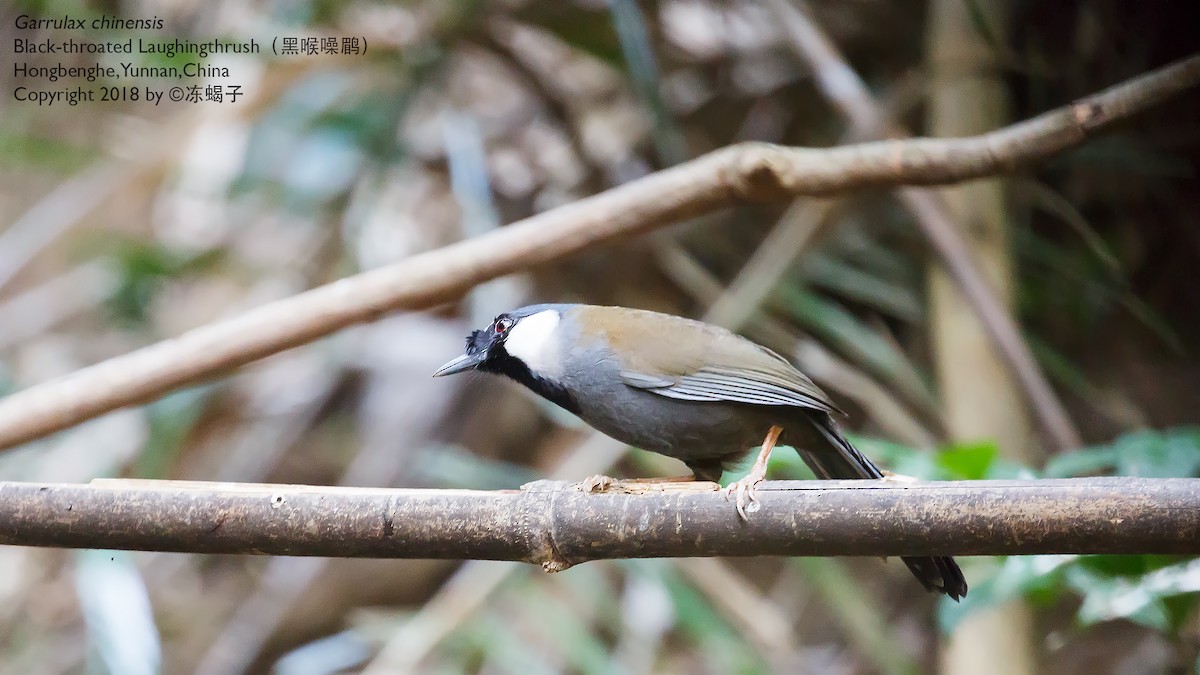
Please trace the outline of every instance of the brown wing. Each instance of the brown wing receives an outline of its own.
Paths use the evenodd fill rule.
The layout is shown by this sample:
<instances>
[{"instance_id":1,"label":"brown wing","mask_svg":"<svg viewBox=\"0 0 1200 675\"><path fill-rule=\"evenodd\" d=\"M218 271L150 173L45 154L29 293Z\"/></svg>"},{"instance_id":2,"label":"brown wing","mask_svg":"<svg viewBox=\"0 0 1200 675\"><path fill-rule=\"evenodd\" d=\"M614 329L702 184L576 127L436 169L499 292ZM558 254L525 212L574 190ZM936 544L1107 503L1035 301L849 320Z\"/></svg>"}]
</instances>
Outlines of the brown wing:
<instances>
[{"instance_id":1,"label":"brown wing","mask_svg":"<svg viewBox=\"0 0 1200 675\"><path fill-rule=\"evenodd\" d=\"M621 378L625 384L669 398L696 401L722 401L763 405L797 406L831 413L840 412L814 383L779 355L724 329L681 317L616 307L587 307L581 309L589 328L605 335L614 352L622 356Z\"/></svg>"}]
</instances>

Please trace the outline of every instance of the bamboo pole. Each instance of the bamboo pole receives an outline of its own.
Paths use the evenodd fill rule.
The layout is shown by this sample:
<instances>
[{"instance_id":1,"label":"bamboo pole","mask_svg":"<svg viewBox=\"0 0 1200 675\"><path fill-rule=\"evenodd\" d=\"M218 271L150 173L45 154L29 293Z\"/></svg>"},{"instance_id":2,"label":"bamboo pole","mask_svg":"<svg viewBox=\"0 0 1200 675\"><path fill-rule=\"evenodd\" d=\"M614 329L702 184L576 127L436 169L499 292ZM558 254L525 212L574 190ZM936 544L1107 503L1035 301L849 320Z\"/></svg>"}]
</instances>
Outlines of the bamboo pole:
<instances>
[{"instance_id":1,"label":"bamboo pole","mask_svg":"<svg viewBox=\"0 0 1200 675\"><path fill-rule=\"evenodd\" d=\"M165 481L99 480L90 485L0 482L0 544L206 553L352 557L516 560L537 563L553 572L587 560L636 557L759 556L868 556L1139 553L1200 554L1200 479L1083 478L1058 480L936 482L841 481L782 481L762 483L758 489L759 507L745 523L713 483L636 484L640 492L583 493L574 482L536 481L519 490L495 491L361 488Z\"/></svg>"}]
</instances>

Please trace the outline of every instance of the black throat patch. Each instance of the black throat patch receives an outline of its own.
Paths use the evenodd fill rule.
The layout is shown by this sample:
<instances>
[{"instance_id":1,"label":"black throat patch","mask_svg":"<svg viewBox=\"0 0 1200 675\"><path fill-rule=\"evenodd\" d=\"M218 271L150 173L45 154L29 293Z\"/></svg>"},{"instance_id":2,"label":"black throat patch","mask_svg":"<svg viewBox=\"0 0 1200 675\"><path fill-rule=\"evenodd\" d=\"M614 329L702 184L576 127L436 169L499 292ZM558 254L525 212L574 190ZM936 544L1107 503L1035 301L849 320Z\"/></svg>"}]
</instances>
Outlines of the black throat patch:
<instances>
[{"instance_id":1,"label":"black throat patch","mask_svg":"<svg viewBox=\"0 0 1200 675\"><path fill-rule=\"evenodd\" d=\"M502 346L493 349L487 360L480 365L480 370L506 376L518 382L539 395L574 414L579 415L579 406L568 390L559 383L535 375L524 362L510 355Z\"/></svg>"}]
</instances>

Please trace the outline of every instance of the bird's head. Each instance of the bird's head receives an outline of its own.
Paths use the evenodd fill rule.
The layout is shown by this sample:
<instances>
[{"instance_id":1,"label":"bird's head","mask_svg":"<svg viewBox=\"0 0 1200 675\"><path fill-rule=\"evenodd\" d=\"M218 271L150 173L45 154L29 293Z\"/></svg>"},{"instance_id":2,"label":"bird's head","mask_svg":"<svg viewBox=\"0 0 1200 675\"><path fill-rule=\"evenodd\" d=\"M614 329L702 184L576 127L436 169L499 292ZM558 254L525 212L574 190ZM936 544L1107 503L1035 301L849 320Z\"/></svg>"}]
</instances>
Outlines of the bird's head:
<instances>
[{"instance_id":1,"label":"bird's head","mask_svg":"<svg viewBox=\"0 0 1200 675\"><path fill-rule=\"evenodd\" d=\"M441 367L434 373L436 377L474 370L506 375L527 385L529 378L555 380L561 373L563 356L558 333L563 316L563 306L533 305L498 315L486 329L473 331L467 338L465 352Z\"/></svg>"}]
</instances>

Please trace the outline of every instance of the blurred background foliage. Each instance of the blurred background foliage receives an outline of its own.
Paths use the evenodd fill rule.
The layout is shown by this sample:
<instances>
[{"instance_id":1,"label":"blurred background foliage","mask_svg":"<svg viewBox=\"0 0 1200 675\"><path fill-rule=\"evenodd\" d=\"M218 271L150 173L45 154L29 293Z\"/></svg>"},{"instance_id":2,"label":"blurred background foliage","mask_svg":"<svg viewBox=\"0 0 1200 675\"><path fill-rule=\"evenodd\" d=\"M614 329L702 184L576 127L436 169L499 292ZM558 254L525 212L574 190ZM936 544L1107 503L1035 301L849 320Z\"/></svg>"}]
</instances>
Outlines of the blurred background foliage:
<instances>
[{"instance_id":1,"label":"blurred background foliage","mask_svg":"<svg viewBox=\"0 0 1200 675\"><path fill-rule=\"evenodd\" d=\"M0 44L12 44L18 14L164 18L156 39L365 37L366 55L212 56L246 95L235 104L100 103L43 108L0 102L0 388L24 387L296 292L480 233L744 139L823 147L854 138L792 50L769 3L709 0L229 2L95 2L15 2L0 6ZM783 275L750 279L770 288L744 332L793 358L843 403L863 450L896 472L927 478L1200 475L1200 372L1194 350L1200 336L1199 97L1193 92L1004 183L1017 312L1028 339L1089 444L1029 467L1007 458L989 438L952 441L940 414L925 284L932 256L908 212L888 193L868 191L818 203L819 222L802 222L786 204L746 205L481 286L458 306L383 319L262 361L213 383L111 415L0 457L3 479L83 481L102 475L331 484L510 488L560 469L575 479L609 465L578 422L503 381L428 378L473 326L528 300L618 303L701 317L776 227L811 227ZM302 675L361 670L383 648L393 666L434 673L671 672L913 673L933 669L939 642L973 612L1022 596L1036 607L1036 646L1048 673L1187 672L1198 668L1200 562L1159 556L1046 556L964 561L972 593L958 605L924 595L899 564L860 559L594 562L551 576L513 564L283 559L0 549L0 669L4 672L273 672ZM1197 2L1010 2L1012 34L995 34L982 19L968 38L993 50L1016 120L1036 114L1197 50ZM929 8L924 2L820 1L809 8L890 113L918 131L934 82L922 54ZM669 460L637 451L613 457L615 474L679 473ZM806 475L795 455L776 452L773 476ZM22 83L0 68L5 93Z\"/></svg>"}]
</instances>

